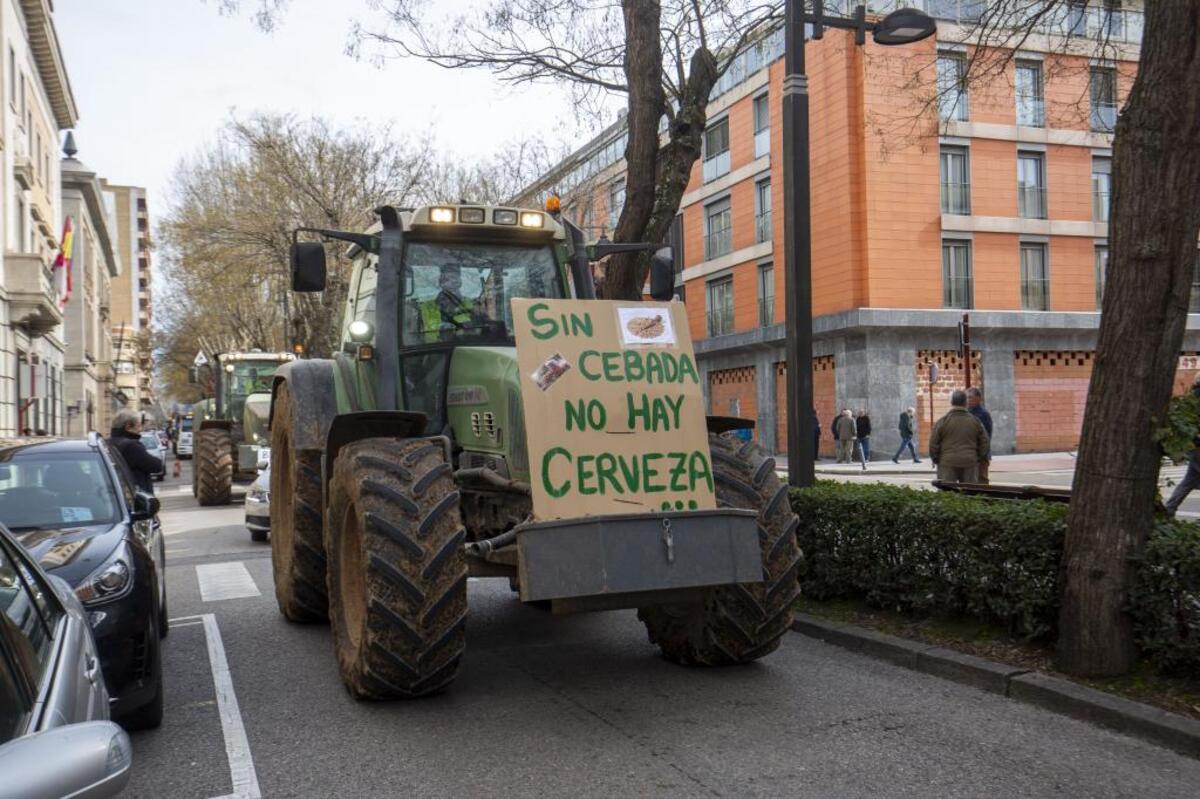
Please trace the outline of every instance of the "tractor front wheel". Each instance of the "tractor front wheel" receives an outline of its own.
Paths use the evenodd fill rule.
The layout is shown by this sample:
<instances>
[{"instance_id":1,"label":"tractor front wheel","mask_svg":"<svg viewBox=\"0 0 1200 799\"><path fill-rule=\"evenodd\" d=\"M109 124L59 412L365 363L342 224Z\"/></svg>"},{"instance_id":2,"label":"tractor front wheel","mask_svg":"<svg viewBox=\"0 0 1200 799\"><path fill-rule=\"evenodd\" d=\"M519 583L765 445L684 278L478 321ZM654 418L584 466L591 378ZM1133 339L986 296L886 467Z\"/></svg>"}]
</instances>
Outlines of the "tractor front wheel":
<instances>
[{"instance_id":1,"label":"tractor front wheel","mask_svg":"<svg viewBox=\"0 0 1200 799\"><path fill-rule=\"evenodd\" d=\"M332 476L326 541L329 563L330 617L340 671L348 691L358 699L412 698L438 692L455 679L464 648L467 611L467 567L462 549L465 536L456 486L440 439L371 438L348 444L338 453Z\"/></svg>"},{"instance_id":2,"label":"tractor front wheel","mask_svg":"<svg viewBox=\"0 0 1200 799\"><path fill-rule=\"evenodd\" d=\"M225 505L230 503L232 491L233 473L232 441L229 431L218 428L211 428L199 431L196 440L195 483L197 500L201 506Z\"/></svg>"},{"instance_id":3,"label":"tractor front wheel","mask_svg":"<svg viewBox=\"0 0 1200 799\"><path fill-rule=\"evenodd\" d=\"M327 615L326 558L322 537L320 451L293 449L291 400L288 386L284 384L278 389L275 399L274 421L271 428L272 465L270 480L270 537L274 584L278 605L284 616L292 622L323 622Z\"/></svg>"},{"instance_id":4,"label":"tractor front wheel","mask_svg":"<svg viewBox=\"0 0 1200 799\"><path fill-rule=\"evenodd\" d=\"M709 436L718 506L757 510L764 582L724 586L710 590L700 603L641 607L637 613L645 625L651 642L658 644L665 658L682 664L723 665L750 662L772 652L791 625L791 607L798 590L797 576L800 554L796 538L798 519L787 498L788 489L775 474L774 459L764 456L752 442L742 442L728 434Z\"/></svg>"}]
</instances>

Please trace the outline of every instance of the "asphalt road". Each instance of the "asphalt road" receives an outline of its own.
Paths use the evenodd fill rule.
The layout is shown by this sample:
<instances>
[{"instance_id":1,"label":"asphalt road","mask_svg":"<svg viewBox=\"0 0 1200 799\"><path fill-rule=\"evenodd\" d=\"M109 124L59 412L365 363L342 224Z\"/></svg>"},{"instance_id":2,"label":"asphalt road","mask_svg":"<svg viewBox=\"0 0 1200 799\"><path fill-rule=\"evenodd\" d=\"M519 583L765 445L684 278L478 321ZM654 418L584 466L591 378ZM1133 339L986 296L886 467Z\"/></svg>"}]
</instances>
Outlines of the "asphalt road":
<instances>
[{"instance_id":1,"label":"asphalt road","mask_svg":"<svg viewBox=\"0 0 1200 799\"><path fill-rule=\"evenodd\" d=\"M444 695L414 702L359 703L348 696L338 678L328 627L288 625L275 608L268 545L252 543L240 523L242 507L199 509L183 484L168 480L160 490L168 545L170 614L176 621L165 644L166 718L161 729L134 734L134 770L126 796L181 799L218 797L587 796L1020 797L1196 797L1200 763L1137 740L790 634L775 654L752 666L711 670L680 668L658 658L632 611L559 618L515 602L504 580L472 580L468 652L457 682Z\"/></svg>"}]
</instances>

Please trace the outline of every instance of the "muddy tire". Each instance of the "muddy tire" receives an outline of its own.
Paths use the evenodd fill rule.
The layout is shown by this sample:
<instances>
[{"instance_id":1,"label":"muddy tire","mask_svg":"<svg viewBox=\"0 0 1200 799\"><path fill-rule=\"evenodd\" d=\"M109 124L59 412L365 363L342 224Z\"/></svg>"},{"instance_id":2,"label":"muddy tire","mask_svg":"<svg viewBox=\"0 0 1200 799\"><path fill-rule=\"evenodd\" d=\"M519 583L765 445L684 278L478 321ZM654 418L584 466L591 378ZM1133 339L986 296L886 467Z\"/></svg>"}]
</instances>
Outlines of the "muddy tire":
<instances>
[{"instance_id":1,"label":"muddy tire","mask_svg":"<svg viewBox=\"0 0 1200 799\"><path fill-rule=\"evenodd\" d=\"M763 583L725 586L708 591L700 603L639 608L638 615L645 625L651 642L659 646L665 658L682 664L701 665L727 665L753 661L773 651L793 620L791 608L798 590L797 576L800 554L796 538L798 519L788 502L787 489L775 473L774 459L764 456L756 445L725 434L709 436L718 506L757 510L764 575Z\"/></svg>"},{"instance_id":2,"label":"muddy tire","mask_svg":"<svg viewBox=\"0 0 1200 799\"><path fill-rule=\"evenodd\" d=\"M228 430L216 428L201 430L196 437L196 460L194 466L194 480L196 496L201 506L226 505L230 503L232 491L233 473L232 439Z\"/></svg>"},{"instance_id":3,"label":"muddy tire","mask_svg":"<svg viewBox=\"0 0 1200 799\"><path fill-rule=\"evenodd\" d=\"M288 620L301 623L320 622L327 618L326 560L323 542L321 507L321 456L319 451L296 451L292 446L290 395L285 383L279 389L275 399L274 420L271 430L272 464L270 483L270 537L274 583L278 607Z\"/></svg>"},{"instance_id":4,"label":"muddy tire","mask_svg":"<svg viewBox=\"0 0 1200 799\"><path fill-rule=\"evenodd\" d=\"M465 535L459 505L460 498L440 440L372 438L346 445L338 454L332 476L326 543L329 561L330 618L341 676L349 692L358 699L414 698L438 692L455 679L464 649L467 611L467 566L462 550Z\"/></svg>"}]
</instances>

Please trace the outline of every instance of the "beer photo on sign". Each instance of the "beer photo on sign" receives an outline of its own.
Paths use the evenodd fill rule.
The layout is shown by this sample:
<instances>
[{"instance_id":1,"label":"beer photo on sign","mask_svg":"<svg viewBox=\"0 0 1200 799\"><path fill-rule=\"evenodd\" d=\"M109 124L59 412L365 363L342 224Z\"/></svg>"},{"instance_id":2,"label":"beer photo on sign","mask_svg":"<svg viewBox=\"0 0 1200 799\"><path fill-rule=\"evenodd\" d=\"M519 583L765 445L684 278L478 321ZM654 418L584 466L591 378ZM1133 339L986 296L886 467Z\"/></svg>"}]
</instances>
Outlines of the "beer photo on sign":
<instances>
[{"instance_id":1,"label":"beer photo on sign","mask_svg":"<svg viewBox=\"0 0 1200 799\"><path fill-rule=\"evenodd\" d=\"M617 307L618 327L623 346L661 345L670 346L676 345L677 341L669 309L643 305L631 307Z\"/></svg>"},{"instance_id":2,"label":"beer photo on sign","mask_svg":"<svg viewBox=\"0 0 1200 799\"><path fill-rule=\"evenodd\" d=\"M544 392L567 371L571 369L571 365L560 353L556 353L541 364L531 375L531 380Z\"/></svg>"}]
</instances>

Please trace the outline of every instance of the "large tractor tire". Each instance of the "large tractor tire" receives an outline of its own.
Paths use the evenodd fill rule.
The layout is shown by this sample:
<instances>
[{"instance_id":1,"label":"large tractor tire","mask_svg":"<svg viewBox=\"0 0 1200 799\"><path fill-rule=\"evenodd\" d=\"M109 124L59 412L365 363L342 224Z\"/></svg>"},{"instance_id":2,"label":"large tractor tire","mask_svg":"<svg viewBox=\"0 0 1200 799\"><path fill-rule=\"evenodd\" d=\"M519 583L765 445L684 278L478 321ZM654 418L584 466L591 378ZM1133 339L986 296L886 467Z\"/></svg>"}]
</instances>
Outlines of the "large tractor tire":
<instances>
[{"instance_id":1,"label":"large tractor tire","mask_svg":"<svg viewBox=\"0 0 1200 799\"><path fill-rule=\"evenodd\" d=\"M304 623L324 621L327 617L326 557L322 537L321 455L319 451L293 449L291 400L287 384L279 388L275 401L274 420L271 431L272 463L270 483L270 536L275 593L280 610L289 621Z\"/></svg>"},{"instance_id":2,"label":"large tractor tire","mask_svg":"<svg viewBox=\"0 0 1200 799\"><path fill-rule=\"evenodd\" d=\"M460 498L440 440L372 438L346 445L338 454L332 477L326 543L329 560L330 617L341 675L349 692L358 699L412 698L438 692L455 679L464 648L467 611L467 567L462 549L465 536L459 505Z\"/></svg>"},{"instance_id":3,"label":"large tractor tire","mask_svg":"<svg viewBox=\"0 0 1200 799\"><path fill-rule=\"evenodd\" d=\"M764 456L752 442L742 442L729 434L709 436L718 507L757 509L764 577L763 583L724 586L708 591L700 603L641 607L637 614L646 627L650 641L660 646L664 658L687 665L725 665L751 662L772 652L792 622L792 605L798 591L797 574L800 557L796 534L799 521L789 505L786 486L776 476L774 459Z\"/></svg>"},{"instance_id":4,"label":"large tractor tire","mask_svg":"<svg viewBox=\"0 0 1200 799\"><path fill-rule=\"evenodd\" d=\"M226 505L231 501L233 478L233 449L231 435L226 429L210 428L198 432L196 439L196 458L194 466L195 476L196 497L202 506Z\"/></svg>"}]
</instances>

